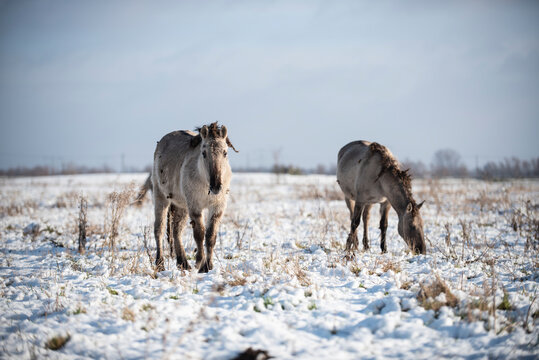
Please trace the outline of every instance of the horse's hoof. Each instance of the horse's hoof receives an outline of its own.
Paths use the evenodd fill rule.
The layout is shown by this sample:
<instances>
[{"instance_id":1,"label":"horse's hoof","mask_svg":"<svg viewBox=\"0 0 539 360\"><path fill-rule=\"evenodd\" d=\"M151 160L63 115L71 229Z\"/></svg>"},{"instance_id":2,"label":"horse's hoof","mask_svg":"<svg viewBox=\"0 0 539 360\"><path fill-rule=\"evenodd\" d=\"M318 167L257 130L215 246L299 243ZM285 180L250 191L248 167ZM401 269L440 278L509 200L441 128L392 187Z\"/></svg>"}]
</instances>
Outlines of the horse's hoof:
<instances>
[{"instance_id":1,"label":"horse's hoof","mask_svg":"<svg viewBox=\"0 0 539 360\"><path fill-rule=\"evenodd\" d=\"M199 271L199 273L206 273L212 270L213 269L213 265L212 263L204 262L200 268Z\"/></svg>"},{"instance_id":2,"label":"horse's hoof","mask_svg":"<svg viewBox=\"0 0 539 360\"><path fill-rule=\"evenodd\" d=\"M346 251L346 253L344 257L345 262L346 261L350 261L354 260L355 256L355 253L352 251Z\"/></svg>"},{"instance_id":3,"label":"horse's hoof","mask_svg":"<svg viewBox=\"0 0 539 360\"><path fill-rule=\"evenodd\" d=\"M187 261L178 261L177 264L177 269L180 270L187 270L187 271L191 269L191 268Z\"/></svg>"},{"instance_id":4,"label":"horse's hoof","mask_svg":"<svg viewBox=\"0 0 539 360\"><path fill-rule=\"evenodd\" d=\"M357 246L353 246L355 245L352 243L347 243L345 247L345 251L348 253L353 253L356 249L357 251Z\"/></svg>"},{"instance_id":5,"label":"horse's hoof","mask_svg":"<svg viewBox=\"0 0 539 360\"><path fill-rule=\"evenodd\" d=\"M160 272L165 271L164 263L161 259L161 261L157 261L156 263L156 267L155 268L157 272Z\"/></svg>"}]
</instances>

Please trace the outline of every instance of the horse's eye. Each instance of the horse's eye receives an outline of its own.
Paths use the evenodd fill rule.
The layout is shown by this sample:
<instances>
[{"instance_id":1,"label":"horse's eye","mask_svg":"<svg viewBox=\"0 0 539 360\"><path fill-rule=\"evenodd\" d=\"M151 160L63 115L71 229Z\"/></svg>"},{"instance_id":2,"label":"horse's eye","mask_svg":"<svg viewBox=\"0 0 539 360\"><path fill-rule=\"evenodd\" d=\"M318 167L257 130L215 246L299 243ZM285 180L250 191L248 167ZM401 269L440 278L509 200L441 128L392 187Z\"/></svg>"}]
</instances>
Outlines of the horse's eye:
<instances>
[{"instance_id":1,"label":"horse's eye","mask_svg":"<svg viewBox=\"0 0 539 360\"><path fill-rule=\"evenodd\" d=\"M223 151L224 156L226 157L227 155L227 151Z\"/></svg>"},{"instance_id":2,"label":"horse's eye","mask_svg":"<svg viewBox=\"0 0 539 360\"><path fill-rule=\"evenodd\" d=\"M206 152L207 151L202 151L204 152L202 154L205 159L207 155Z\"/></svg>"}]
</instances>

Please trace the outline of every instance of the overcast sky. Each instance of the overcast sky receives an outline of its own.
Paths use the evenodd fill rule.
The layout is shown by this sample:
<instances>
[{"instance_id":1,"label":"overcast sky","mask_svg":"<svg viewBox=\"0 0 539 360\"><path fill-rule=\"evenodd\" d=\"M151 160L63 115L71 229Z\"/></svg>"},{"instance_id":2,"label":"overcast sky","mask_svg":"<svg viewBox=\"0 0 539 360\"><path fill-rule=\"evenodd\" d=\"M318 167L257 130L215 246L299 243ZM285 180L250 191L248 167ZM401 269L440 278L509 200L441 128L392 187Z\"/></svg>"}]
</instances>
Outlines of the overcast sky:
<instances>
[{"instance_id":1,"label":"overcast sky","mask_svg":"<svg viewBox=\"0 0 539 360\"><path fill-rule=\"evenodd\" d=\"M281 163L310 167L335 163L338 150L349 141L361 139L376 141L388 146L399 159L421 160L429 165L436 149L455 148L470 167L514 155L526 159L539 156L539 1L136 1L0 1L0 168L73 162L83 165L119 165L122 153L128 166L142 166L151 163L156 141L171 130L188 129L217 120L228 127L230 138L240 153L230 155L232 166L271 166L278 151Z\"/></svg>"}]
</instances>

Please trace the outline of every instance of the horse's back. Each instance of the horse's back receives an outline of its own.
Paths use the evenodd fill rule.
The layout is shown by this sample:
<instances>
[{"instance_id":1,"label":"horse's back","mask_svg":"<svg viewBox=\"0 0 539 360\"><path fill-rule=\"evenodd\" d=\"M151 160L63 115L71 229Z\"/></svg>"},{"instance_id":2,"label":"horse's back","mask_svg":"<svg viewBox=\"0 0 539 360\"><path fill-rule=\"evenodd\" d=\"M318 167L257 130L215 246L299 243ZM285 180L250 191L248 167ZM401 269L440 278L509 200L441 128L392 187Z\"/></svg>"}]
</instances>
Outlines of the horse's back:
<instances>
[{"instance_id":1,"label":"horse's back","mask_svg":"<svg viewBox=\"0 0 539 360\"><path fill-rule=\"evenodd\" d=\"M174 153L178 151L186 152L189 148L192 140L196 135L195 133L190 131L181 130L179 131L175 131L167 134L161 138L156 147L155 154L161 155L173 152Z\"/></svg>"},{"instance_id":2,"label":"horse's back","mask_svg":"<svg viewBox=\"0 0 539 360\"><path fill-rule=\"evenodd\" d=\"M181 130L172 132L167 134L157 143L154 155L154 164L152 174L154 187L154 191L158 189L167 196L171 193L175 194L179 193L178 182L174 179L179 179L180 171L185 160L192 154L194 154L195 150L192 145L192 141L196 134L194 132Z\"/></svg>"},{"instance_id":3,"label":"horse's back","mask_svg":"<svg viewBox=\"0 0 539 360\"><path fill-rule=\"evenodd\" d=\"M370 142L362 140L351 142L341 148L338 154L337 171L337 180L346 197L350 197L353 192L354 194L356 177L358 173L359 165L359 161L364 158L369 148Z\"/></svg>"},{"instance_id":4,"label":"horse's back","mask_svg":"<svg viewBox=\"0 0 539 360\"><path fill-rule=\"evenodd\" d=\"M371 142L363 140L355 141L349 143L340 149L338 156L338 162L346 162L348 157L349 158L361 156L365 153L369 146Z\"/></svg>"},{"instance_id":5,"label":"horse's back","mask_svg":"<svg viewBox=\"0 0 539 360\"><path fill-rule=\"evenodd\" d=\"M154 163L158 163L168 167L170 162L176 163L179 161L181 162L185 156L193 150L191 143L196 134L190 131L176 131L166 134L157 144L154 155Z\"/></svg>"}]
</instances>

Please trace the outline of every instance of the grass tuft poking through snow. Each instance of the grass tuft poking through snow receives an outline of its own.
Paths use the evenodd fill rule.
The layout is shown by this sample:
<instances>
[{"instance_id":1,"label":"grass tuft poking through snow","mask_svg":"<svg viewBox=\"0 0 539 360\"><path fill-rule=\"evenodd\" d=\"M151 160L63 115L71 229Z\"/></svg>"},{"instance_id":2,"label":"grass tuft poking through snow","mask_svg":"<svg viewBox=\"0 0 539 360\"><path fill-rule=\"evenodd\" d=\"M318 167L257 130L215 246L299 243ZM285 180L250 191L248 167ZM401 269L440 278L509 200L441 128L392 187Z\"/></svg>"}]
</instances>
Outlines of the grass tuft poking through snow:
<instances>
[{"instance_id":1,"label":"grass tuft poking through snow","mask_svg":"<svg viewBox=\"0 0 539 360\"><path fill-rule=\"evenodd\" d=\"M437 275L436 275L434 280L429 283L424 283L420 284L420 290L417 296L417 298L421 306L427 310L431 309L437 311L443 306L456 307L459 301L455 295L450 290L446 283Z\"/></svg>"},{"instance_id":2,"label":"grass tuft poking through snow","mask_svg":"<svg viewBox=\"0 0 539 360\"><path fill-rule=\"evenodd\" d=\"M62 349L70 339L71 338L69 334L65 334L67 335L57 335L51 338L45 343L45 347L48 349L55 351Z\"/></svg>"}]
</instances>

